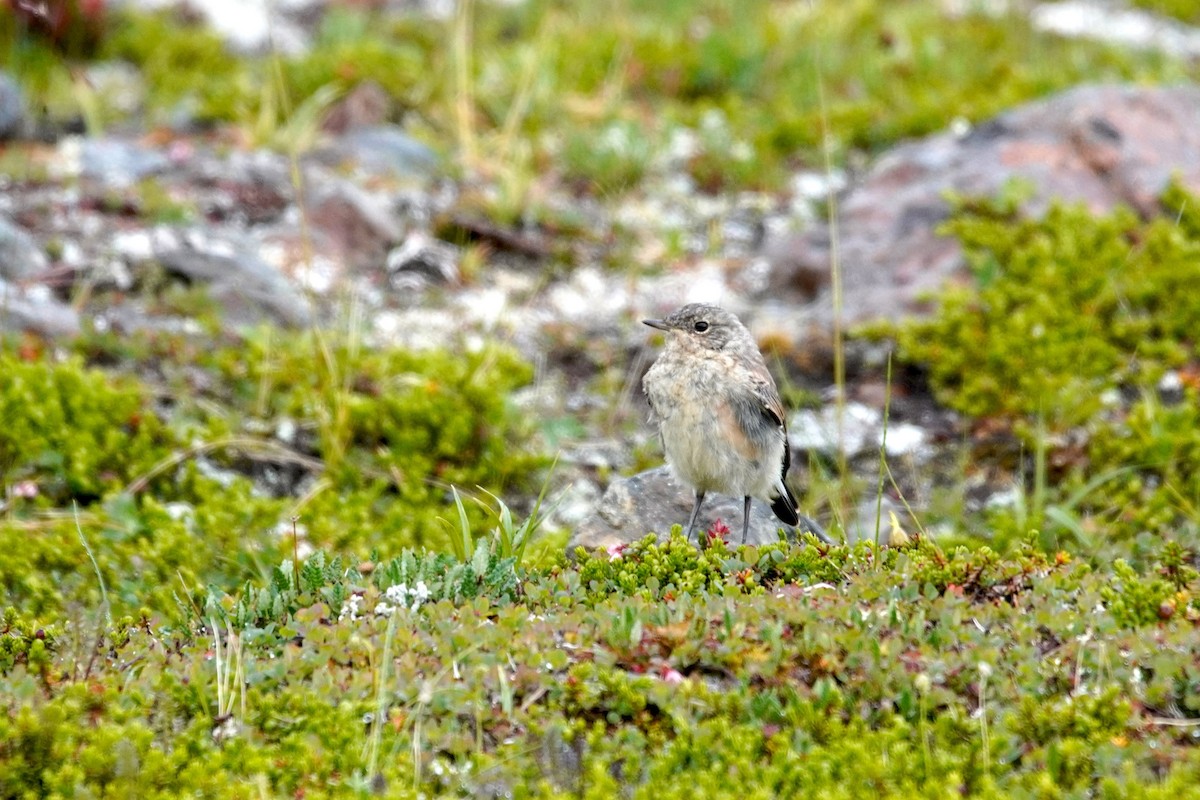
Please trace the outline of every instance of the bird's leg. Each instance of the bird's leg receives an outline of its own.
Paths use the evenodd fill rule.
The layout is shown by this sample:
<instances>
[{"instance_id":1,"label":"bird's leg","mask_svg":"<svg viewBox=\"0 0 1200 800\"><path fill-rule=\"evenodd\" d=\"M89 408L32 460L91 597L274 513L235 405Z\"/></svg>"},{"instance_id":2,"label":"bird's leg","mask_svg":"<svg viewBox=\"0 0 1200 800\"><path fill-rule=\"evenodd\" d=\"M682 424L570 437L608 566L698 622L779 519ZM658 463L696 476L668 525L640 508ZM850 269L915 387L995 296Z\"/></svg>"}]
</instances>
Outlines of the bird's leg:
<instances>
[{"instance_id":1,"label":"bird's leg","mask_svg":"<svg viewBox=\"0 0 1200 800\"><path fill-rule=\"evenodd\" d=\"M685 539L690 540L697 523L702 503L705 497L705 492L698 490L695 494L695 500L693 508L685 535Z\"/></svg>"},{"instance_id":2,"label":"bird's leg","mask_svg":"<svg viewBox=\"0 0 1200 800\"><path fill-rule=\"evenodd\" d=\"M743 522L742 543L744 546L747 537L750 517L751 505L751 496L748 495L744 497L744 509Z\"/></svg>"}]
</instances>

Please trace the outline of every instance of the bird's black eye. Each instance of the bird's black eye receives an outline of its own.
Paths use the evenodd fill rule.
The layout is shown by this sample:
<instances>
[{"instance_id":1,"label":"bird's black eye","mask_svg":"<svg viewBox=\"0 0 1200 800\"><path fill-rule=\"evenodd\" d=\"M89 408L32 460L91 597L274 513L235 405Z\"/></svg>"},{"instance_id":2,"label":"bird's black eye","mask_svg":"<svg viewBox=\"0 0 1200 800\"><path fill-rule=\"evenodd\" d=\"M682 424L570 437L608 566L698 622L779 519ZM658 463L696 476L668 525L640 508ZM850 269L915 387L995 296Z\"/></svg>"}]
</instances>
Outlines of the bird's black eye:
<instances>
[{"instance_id":1,"label":"bird's black eye","mask_svg":"<svg viewBox=\"0 0 1200 800\"><path fill-rule=\"evenodd\" d=\"M710 326L708 322L702 320L694 323L693 328L697 333L702 333L708 330Z\"/></svg>"}]
</instances>

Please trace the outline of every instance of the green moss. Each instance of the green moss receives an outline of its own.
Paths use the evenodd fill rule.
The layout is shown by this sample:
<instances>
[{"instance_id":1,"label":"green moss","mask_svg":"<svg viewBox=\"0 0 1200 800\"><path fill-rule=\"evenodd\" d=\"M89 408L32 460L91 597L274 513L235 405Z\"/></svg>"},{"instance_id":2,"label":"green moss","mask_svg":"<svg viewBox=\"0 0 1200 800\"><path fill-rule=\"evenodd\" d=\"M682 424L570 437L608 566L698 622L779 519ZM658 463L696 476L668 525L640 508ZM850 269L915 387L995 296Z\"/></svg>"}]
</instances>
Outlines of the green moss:
<instances>
[{"instance_id":1,"label":"green moss","mask_svg":"<svg viewBox=\"0 0 1200 800\"><path fill-rule=\"evenodd\" d=\"M1188 390L1180 403L1166 404L1147 391L1125 411L1095 425L1086 450L1086 462L1062 478L1061 493L1085 493L1088 481L1099 475L1104 483L1085 494L1075 512L1081 516L1081 530L1104 531L1106 540L1133 544L1130 553L1136 559L1152 559L1161 549L1163 536L1196 545L1200 542L1200 422L1196 391ZM1077 543L1094 551L1102 548L1085 534Z\"/></svg>"},{"instance_id":2,"label":"green moss","mask_svg":"<svg viewBox=\"0 0 1200 800\"><path fill-rule=\"evenodd\" d=\"M148 394L134 381L86 368L78 359L62 363L26 362L9 354L0 354L0 439L0 484L33 482L28 491L37 493L29 502L36 507L67 504L70 499L86 504L122 487L153 467L176 442L154 413Z\"/></svg>"},{"instance_id":3,"label":"green moss","mask_svg":"<svg viewBox=\"0 0 1200 800\"><path fill-rule=\"evenodd\" d=\"M902 569L920 590L932 597L951 591L963 596L992 598L1011 597L1029 588L1032 577L1063 566L1070 560L1063 554L1051 560L1032 548L1025 547L1015 559L1006 559L985 547L976 548L958 547L947 553L927 538L904 547L876 549L866 541L851 547L828 547L811 538L800 544L780 543L731 549L719 538L713 538L705 549L698 549L682 537L678 525L668 540L660 545L652 535L621 549L614 558L605 552L588 553L580 549L576 552L579 589L593 601L616 596L632 596L656 601L700 594L755 595L786 584L840 583L852 575L877 570Z\"/></svg>"},{"instance_id":4,"label":"green moss","mask_svg":"<svg viewBox=\"0 0 1200 800\"><path fill-rule=\"evenodd\" d=\"M935 392L944 403L973 417L1006 416L1044 417L1052 431L1083 422L1102 410L1104 391L1127 384L1153 382L1167 368L1180 366L1196 355L1192 334L1200 323L1200 304L1186 288L1200 279L1200 236L1172 217L1143 222L1126 210L1096 218L1080 207L1054 207L1042 220L1019 219L1011 207L965 206L945 229L961 240L976 284L944 293L937 318L906 326L899 336L901 358L927 366ZM1167 208L1185 208L1187 197L1175 188L1164 198Z\"/></svg>"},{"instance_id":5,"label":"green moss","mask_svg":"<svg viewBox=\"0 0 1200 800\"><path fill-rule=\"evenodd\" d=\"M639 183L647 172L653 153L653 146L643 126L636 123L614 120L595 128L573 130L568 133L561 154L566 180L580 182L602 195L625 191Z\"/></svg>"},{"instance_id":6,"label":"green moss","mask_svg":"<svg viewBox=\"0 0 1200 800\"><path fill-rule=\"evenodd\" d=\"M1196 571L1185 566L1182 577L1177 558L1174 571L1159 565L1160 575L1140 576L1123 560L1119 559L1113 564L1113 582L1101 590L1101 596L1108 605L1110 612L1120 624L1132 627L1159 623L1172 618L1177 614L1195 618L1200 616L1200 609L1191 608L1192 594L1196 581Z\"/></svg>"},{"instance_id":7,"label":"green moss","mask_svg":"<svg viewBox=\"0 0 1200 800\"><path fill-rule=\"evenodd\" d=\"M56 626L43 627L33 618L29 618L17 612L15 608L9 607L4 610L0 623L0 674L6 674L19 664L33 674L43 674L50 667L52 653L62 630Z\"/></svg>"},{"instance_id":8,"label":"green moss","mask_svg":"<svg viewBox=\"0 0 1200 800\"><path fill-rule=\"evenodd\" d=\"M450 486L469 492L479 485L494 493L532 490L534 476L547 461L524 446L531 430L512 406L509 395L532 378L530 369L509 350L493 347L462 355L394 349L377 352L328 339L320 343L306 336L284 341L267 336L251 340L243 349L216 352L207 364L219 372L226 400L246 410L255 427L272 429L283 419L299 424L325 466L326 489L316 494L300 515L310 541L322 546L392 553L417 544L445 548L448 529L437 517L449 517ZM467 511L476 525L482 528L488 516L472 502Z\"/></svg>"},{"instance_id":9,"label":"green moss","mask_svg":"<svg viewBox=\"0 0 1200 800\"><path fill-rule=\"evenodd\" d=\"M134 363L154 376L158 395L170 405L159 408L139 380L84 366L79 357L61 363L0 356L0 409L7 423L0 435L2 482L9 488L5 517L0 520L0 547L12 552L0 569L0 586L22 610L54 621L72 609L97 607L106 594L114 615L136 614L143 608L175 620L193 617L207 587L230 592L249 578L264 576L295 546L332 545L358 561L375 551L383 558L420 544L445 547L448 529L438 519L456 517L448 493L452 484L469 493L480 485L498 494L530 491L545 459L525 446L528 428L511 405L509 394L529 379L529 369L508 350L490 349L458 356L442 352L365 351L332 342L326 352L307 337L269 339L212 348L197 340L158 337L143 341L94 339L78 345L92 360ZM293 469L297 458L314 479L307 504L298 507L296 498L266 496L252 479L267 469ZM468 501L468 516L477 531L489 530L491 513ZM262 435L282 426L294 429L293 452ZM294 514L302 542L293 543L290 520ZM280 490L291 490L284 472Z\"/></svg>"},{"instance_id":10,"label":"green moss","mask_svg":"<svg viewBox=\"0 0 1200 800\"><path fill-rule=\"evenodd\" d=\"M1038 221L1018 217L1013 199L989 203L963 203L946 229L961 239L975 284L947 290L935 318L902 326L897 335L900 357L924 368L940 401L972 418L1005 423L1021 437L1033 467L1033 488L1018 508L989 512L981 535L1001 549L1023 540L1033 528L1045 549L1064 547L1101 561L1124 557L1151 564L1166 538L1194 548L1200 541L1200 424L1191 366L1200 354L1195 332L1200 324L1200 305L1192 288L1200 279L1200 223L1194 197L1172 184L1160 198L1165 216L1145 221L1124 210L1097 217L1078 207L1055 207Z\"/></svg>"},{"instance_id":11,"label":"green moss","mask_svg":"<svg viewBox=\"0 0 1200 800\"><path fill-rule=\"evenodd\" d=\"M551 1L478 8L474 29L476 41L493 45L476 49L477 101L485 124L503 125L514 105L525 112L517 121L528 138L594 128L597 107L626 119L656 119L660 128L647 133L664 142L670 129L681 124L696 130L701 140L691 170L703 187L777 186L790 160L819 166L822 137L828 129L839 157L851 148L877 148L904 138L943 128L950 116L978 121L1014 105L1083 81L1183 74L1187 68L1160 57L1123 53L1100 46L1038 34L1018 15L1000 18L969 14L955 18L926 3L821 3L781 11L768 1L736 5L716 0L622 7L617 14L607 7L577 10L567 17ZM704 120L724 119L728 130L713 132ZM540 66L532 72L521 67L534 57ZM437 108L436 115L450 122L449 109ZM591 99L595 104L572 102L579 97Z\"/></svg>"},{"instance_id":12,"label":"green moss","mask_svg":"<svg viewBox=\"0 0 1200 800\"><path fill-rule=\"evenodd\" d=\"M282 74L292 102L297 104L328 84L348 89L367 79L378 85L401 106L411 106L427 97L427 49L433 44L420 25L401 26L390 35L382 36L378 24L366 15L342 9L333 9L324 19L310 50L298 57L281 62Z\"/></svg>"},{"instance_id":13,"label":"green moss","mask_svg":"<svg viewBox=\"0 0 1200 800\"><path fill-rule=\"evenodd\" d=\"M142 14L122 11L115 13L102 48L101 57L128 61L140 70L147 83L149 105L161 114L169 114L181 104L192 104L199 119L222 120L248 115L252 110L252 100L257 97L256 82L262 75L256 75L243 60L232 55L217 34L197 24L182 24L177 16L169 12Z\"/></svg>"}]
</instances>

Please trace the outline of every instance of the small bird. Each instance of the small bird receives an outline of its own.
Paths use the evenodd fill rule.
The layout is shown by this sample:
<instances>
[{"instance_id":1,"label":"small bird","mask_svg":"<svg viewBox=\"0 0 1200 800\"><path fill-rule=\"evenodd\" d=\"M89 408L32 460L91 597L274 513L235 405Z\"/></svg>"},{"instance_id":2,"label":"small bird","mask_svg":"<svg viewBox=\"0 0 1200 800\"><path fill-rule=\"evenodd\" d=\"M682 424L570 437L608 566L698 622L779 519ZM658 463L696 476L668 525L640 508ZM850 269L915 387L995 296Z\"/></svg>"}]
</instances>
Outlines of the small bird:
<instances>
[{"instance_id":1,"label":"small bird","mask_svg":"<svg viewBox=\"0 0 1200 800\"><path fill-rule=\"evenodd\" d=\"M665 349L643 378L643 388L659 427L666 458L676 475L695 490L695 499L686 534L689 539L696 526L703 500L709 491L744 497L743 544L747 537L752 496L768 501L776 517L793 527L801 521L797 502L784 481L790 462L784 409L775 383L750 332L733 313L709 304L688 304L663 319L643 320L644 324L666 332Z\"/></svg>"}]
</instances>

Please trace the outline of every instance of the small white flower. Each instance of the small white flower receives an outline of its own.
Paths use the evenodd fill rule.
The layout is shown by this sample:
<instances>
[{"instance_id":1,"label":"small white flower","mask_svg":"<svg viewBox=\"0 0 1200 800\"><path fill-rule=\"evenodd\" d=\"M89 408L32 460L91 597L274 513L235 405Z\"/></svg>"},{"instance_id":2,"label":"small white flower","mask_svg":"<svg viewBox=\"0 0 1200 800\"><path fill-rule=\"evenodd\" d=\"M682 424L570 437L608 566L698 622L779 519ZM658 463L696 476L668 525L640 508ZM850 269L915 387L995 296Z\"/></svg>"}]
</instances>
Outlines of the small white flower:
<instances>
[{"instance_id":1,"label":"small white flower","mask_svg":"<svg viewBox=\"0 0 1200 800\"><path fill-rule=\"evenodd\" d=\"M405 605L407 601L408 588L406 583L401 583L389 587L385 592L386 599L397 605Z\"/></svg>"},{"instance_id":2,"label":"small white flower","mask_svg":"<svg viewBox=\"0 0 1200 800\"><path fill-rule=\"evenodd\" d=\"M361 609L362 599L362 595L351 595L343 606L339 615L339 621L347 619L354 621L358 619L358 615Z\"/></svg>"}]
</instances>

